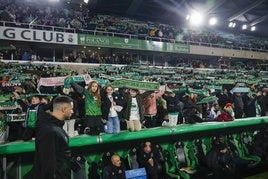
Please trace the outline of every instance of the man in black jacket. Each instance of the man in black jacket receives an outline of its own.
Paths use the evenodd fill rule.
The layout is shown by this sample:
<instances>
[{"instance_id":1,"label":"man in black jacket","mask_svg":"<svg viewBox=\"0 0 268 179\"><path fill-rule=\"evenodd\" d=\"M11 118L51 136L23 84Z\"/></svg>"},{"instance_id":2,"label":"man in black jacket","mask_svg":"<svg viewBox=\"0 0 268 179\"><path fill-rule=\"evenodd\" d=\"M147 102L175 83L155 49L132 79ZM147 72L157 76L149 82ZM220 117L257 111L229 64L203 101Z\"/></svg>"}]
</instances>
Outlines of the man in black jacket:
<instances>
[{"instance_id":1,"label":"man in black jacket","mask_svg":"<svg viewBox=\"0 0 268 179\"><path fill-rule=\"evenodd\" d=\"M120 158L117 154L115 154L111 156L111 158L110 163L106 166L104 167L103 172L103 179L124 179L126 178L125 173L125 167Z\"/></svg>"},{"instance_id":2,"label":"man in black jacket","mask_svg":"<svg viewBox=\"0 0 268 179\"><path fill-rule=\"evenodd\" d=\"M70 161L70 157L71 153L68 144L69 140L68 136L64 130L63 131L64 120L69 119L73 113L73 102L71 98L66 96L60 96L55 98L53 102L53 112L40 111L38 115L38 119L37 123L36 134L35 149L36 147L34 166L33 165L34 175L34 179L71 179Z\"/></svg>"},{"instance_id":3,"label":"man in black jacket","mask_svg":"<svg viewBox=\"0 0 268 179\"><path fill-rule=\"evenodd\" d=\"M226 147L225 144L219 143L221 144L217 144L217 146L207 153L206 157L207 161L207 164L210 170L212 170L214 174L214 178L217 179L229 178L233 178L233 168L231 162L232 159L231 156Z\"/></svg>"}]
</instances>

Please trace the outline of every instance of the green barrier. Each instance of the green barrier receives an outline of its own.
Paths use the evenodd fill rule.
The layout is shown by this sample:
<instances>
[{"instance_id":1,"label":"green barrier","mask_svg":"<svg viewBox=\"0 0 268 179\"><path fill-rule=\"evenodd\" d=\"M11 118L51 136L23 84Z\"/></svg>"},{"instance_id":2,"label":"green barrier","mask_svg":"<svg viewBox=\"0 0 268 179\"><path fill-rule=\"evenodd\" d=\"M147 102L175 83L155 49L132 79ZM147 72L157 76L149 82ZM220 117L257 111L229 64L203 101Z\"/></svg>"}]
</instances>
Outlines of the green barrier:
<instances>
[{"instance_id":1,"label":"green barrier","mask_svg":"<svg viewBox=\"0 0 268 179\"><path fill-rule=\"evenodd\" d=\"M92 136L82 135L70 138L70 147L77 147L92 146L100 144L120 143L128 141L137 141L147 139L153 139L163 137L168 139L172 136L174 137L182 135L190 135L197 132L199 138L201 133L206 133L208 132L218 134L218 131L223 130L228 130L232 129L236 130L243 129L243 127L256 127L264 125L266 127L268 127L268 117L261 117L259 118L252 118L238 119L234 121L228 122L209 122L194 124L195 125L188 124L184 124L173 127L160 127L149 129L144 129L141 131L135 133L127 131L123 131L118 134L105 134L98 136ZM5 155L21 153L28 152L34 152L34 142L30 142L16 141L17 142L12 142L0 145L0 155Z\"/></svg>"},{"instance_id":2,"label":"green barrier","mask_svg":"<svg viewBox=\"0 0 268 179\"><path fill-rule=\"evenodd\" d=\"M121 158L126 159L131 149L142 141L149 140L156 142L162 146L165 160L166 158L165 165L167 175L172 178L191 178L189 174L179 169L179 164L176 160L174 150L175 152L175 143L178 141L184 141L184 151L187 153L186 158L187 167L188 166L194 169L199 163L194 150L194 139L198 138L201 139L204 152L207 153L211 148L212 139L211 136L230 134L239 134L242 132L268 128L268 117L262 117L258 118L249 118L241 119L230 122L210 122L194 124L184 124L173 127L160 127L149 129L143 129L142 131L136 132L123 131L118 134L102 134L99 136L92 136L82 135L70 138L70 142L69 145L73 152L79 151L85 158L87 162L85 163L87 176L89 174L89 170L94 163L101 163L102 152L113 151L121 156ZM7 161L14 161L17 163L8 171L8 175L14 176L10 178L27 178L23 176L29 175L33 160L33 153L35 149L34 141L26 142L20 141L16 141L0 145L0 154L3 159L7 159ZM96 169L96 173L101 173L101 169L100 167ZM246 155L246 153L241 153L241 155ZM239 137L234 139L238 141ZM28 158L24 156L28 154Z\"/></svg>"}]
</instances>

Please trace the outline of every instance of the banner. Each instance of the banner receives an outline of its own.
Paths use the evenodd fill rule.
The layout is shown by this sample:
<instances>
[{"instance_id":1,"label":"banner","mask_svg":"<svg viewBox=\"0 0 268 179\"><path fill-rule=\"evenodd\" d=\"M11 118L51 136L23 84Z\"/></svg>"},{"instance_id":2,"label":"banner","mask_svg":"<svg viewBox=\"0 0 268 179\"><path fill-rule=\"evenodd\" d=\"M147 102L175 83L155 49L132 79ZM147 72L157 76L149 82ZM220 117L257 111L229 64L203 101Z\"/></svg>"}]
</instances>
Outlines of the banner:
<instances>
[{"instance_id":1,"label":"banner","mask_svg":"<svg viewBox=\"0 0 268 179\"><path fill-rule=\"evenodd\" d=\"M64 84L64 79L67 77L53 77L49 78L40 78L38 85L39 86L60 86Z\"/></svg>"},{"instance_id":2,"label":"banner","mask_svg":"<svg viewBox=\"0 0 268 179\"><path fill-rule=\"evenodd\" d=\"M126 38L113 37L105 36L96 36L84 34L78 34L78 43L79 45L100 46L105 47L120 48L138 50L159 51L163 52L182 53L190 53L190 46L186 44L171 43L165 42L161 42L149 40L142 40Z\"/></svg>"},{"instance_id":3,"label":"banner","mask_svg":"<svg viewBox=\"0 0 268 179\"><path fill-rule=\"evenodd\" d=\"M5 82L1 83L1 86L4 87L10 87L21 86L22 85L20 81L16 80L17 81L13 81Z\"/></svg>"},{"instance_id":4,"label":"banner","mask_svg":"<svg viewBox=\"0 0 268 179\"><path fill-rule=\"evenodd\" d=\"M74 82L78 83L81 82L85 82L85 84L87 84L92 81L92 79L89 74L84 74L86 75L69 76L65 77L64 78L63 82L64 88L69 88L71 87L71 83Z\"/></svg>"},{"instance_id":5,"label":"banner","mask_svg":"<svg viewBox=\"0 0 268 179\"><path fill-rule=\"evenodd\" d=\"M160 88L160 84L156 82L148 82L140 81L125 79L120 79L118 80L117 80L111 83L112 86L115 87L122 87L134 89L143 90L158 91Z\"/></svg>"},{"instance_id":6,"label":"banner","mask_svg":"<svg viewBox=\"0 0 268 179\"><path fill-rule=\"evenodd\" d=\"M44 78L40 78L38 85L39 86L63 86L64 84L64 80L65 82L68 77L64 76L65 77L60 77ZM91 80L92 82L91 76L87 74L85 75L69 76L70 77L71 77L74 82L85 82L87 85Z\"/></svg>"},{"instance_id":7,"label":"banner","mask_svg":"<svg viewBox=\"0 0 268 179\"><path fill-rule=\"evenodd\" d=\"M211 89L209 90L213 89L218 90L222 90L222 86L218 85L206 85L205 88L207 89Z\"/></svg>"},{"instance_id":8,"label":"banner","mask_svg":"<svg viewBox=\"0 0 268 179\"><path fill-rule=\"evenodd\" d=\"M235 80L221 79L220 80L216 80L216 84L234 84L235 82Z\"/></svg>"},{"instance_id":9,"label":"banner","mask_svg":"<svg viewBox=\"0 0 268 179\"><path fill-rule=\"evenodd\" d=\"M102 78L110 80L116 80L122 78L122 77L118 75L119 76L113 76L104 74L100 74L99 77Z\"/></svg>"},{"instance_id":10,"label":"banner","mask_svg":"<svg viewBox=\"0 0 268 179\"><path fill-rule=\"evenodd\" d=\"M12 110L21 108L19 104L12 102L0 102L0 110Z\"/></svg>"},{"instance_id":11,"label":"banner","mask_svg":"<svg viewBox=\"0 0 268 179\"><path fill-rule=\"evenodd\" d=\"M7 114L7 121L10 122L14 122L25 121L26 114Z\"/></svg>"},{"instance_id":12,"label":"banner","mask_svg":"<svg viewBox=\"0 0 268 179\"><path fill-rule=\"evenodd\" d=\"M11 27L6 27L0 26L0 39L11 40L26 41L35 42L50 43L65 44L72 45L76 45L78 44L77 39L77 34L73 33L68 33L51 31L43 30L30 29Z\"/></svg>"},{"instance_id":13,"label":"banner","mask_svg":"<svg viewBox=\"0 0 268 179\"><path fill-rule=\"evenodd\" d=\"M13 94L0 94L0 102L10 101L9 100L11 99L12 95Z\"/></svg>"}]
</instances>

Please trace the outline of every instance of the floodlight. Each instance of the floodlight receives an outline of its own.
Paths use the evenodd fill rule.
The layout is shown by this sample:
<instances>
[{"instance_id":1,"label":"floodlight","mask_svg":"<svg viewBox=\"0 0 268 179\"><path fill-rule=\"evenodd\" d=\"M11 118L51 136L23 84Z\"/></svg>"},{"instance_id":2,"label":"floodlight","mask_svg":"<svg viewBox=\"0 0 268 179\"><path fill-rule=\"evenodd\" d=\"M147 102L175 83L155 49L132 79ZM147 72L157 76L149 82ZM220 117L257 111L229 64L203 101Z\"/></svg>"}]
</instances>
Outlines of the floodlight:
<instances>
[{"instance_id":1,"label":"floodlight","mask_svg":"<svg viewBox=\"0 0 268 179\"><path fill-rule=\"evenodd\" d=\"M213 17L209 19L209 25L213 25L212 26L216 24L217 23L217 19L214 17Z\"/></svg>"},{"instance_id":2,"label":"floodlight","mask_svg":"<svg viewBox=\"0 0 268 179\"><path fill-rule=\"evenodd\" d=\"M88 0L84 0L84 4L85 2L86 4L90 1Z\"/></svg>"},{"instance_id":3,"label":"floodlight","mask_svg":"<svg viewBox=\"0 0 268 179\"><path fill-rule=\"evenodd\" d=\"M246 30L247 29L247 25L245 23L242 27L242 30Z\"/></svg>"},{"instance_id":4,"label":"floodlight","mask_svg":"<svg viewBox=\"0 0 268 179\"><path fill-rule=\"evenodd\" d=\"M235 22L230 22L228 26L228 27L233 28L235 28L236 24Z\"/></svg>"},{"instance_id":5,"label":"floodlight","mask_svg":"<svg viewBox=\"0 0 268 179\"><path fill-rule=\"evenodd\" d=\"M252 26L251 29L251 31L255 31L256 30L256 26Z\"/></svg>"},{"instance_id":6,"label":"floodlight","mask_svg":"<svg viewBox=\"0 0 268 179\"><path fill-rule=\"evenodd\" d=\"M196 12L194 13L190 16L190 24L196 26L198 26L202 24L203 20L203 15L199 13Z\"/></svg>"},{"instance_id":7,"label":"floodlight","mask_svg":"<svg viewBox=\"0 0 268 179\"><path fill-rule=\"evenodd\" d=\"M237 23L233 23L232 28L235 28L236 24Z\"/></svg>"}]
</instances>

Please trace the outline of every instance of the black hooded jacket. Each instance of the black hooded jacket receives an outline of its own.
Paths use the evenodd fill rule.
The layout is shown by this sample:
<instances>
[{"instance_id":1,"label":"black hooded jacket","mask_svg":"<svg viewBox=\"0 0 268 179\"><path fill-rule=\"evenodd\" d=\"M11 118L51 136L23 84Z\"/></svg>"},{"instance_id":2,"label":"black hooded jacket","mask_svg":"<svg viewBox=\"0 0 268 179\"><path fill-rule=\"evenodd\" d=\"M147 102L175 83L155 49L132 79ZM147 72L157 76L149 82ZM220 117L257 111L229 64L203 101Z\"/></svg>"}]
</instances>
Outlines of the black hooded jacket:
<instances>
[{"instance_id":1,"label":"black hooded jacket","mask_svg":"<svg viewBox=\"0 0 268 179\"><path fill-rule=\"evenodd\" d=\"M38 114L38 119L36 131L35 149L36 147L34 166L34 179L70 179L70 158L71 154L70 150L68 146L69 141L69 137L63 129L64 121L60 121L50 114L41 110Z\"/></svg>"}]
</instances>

